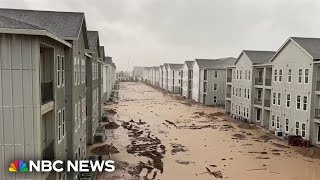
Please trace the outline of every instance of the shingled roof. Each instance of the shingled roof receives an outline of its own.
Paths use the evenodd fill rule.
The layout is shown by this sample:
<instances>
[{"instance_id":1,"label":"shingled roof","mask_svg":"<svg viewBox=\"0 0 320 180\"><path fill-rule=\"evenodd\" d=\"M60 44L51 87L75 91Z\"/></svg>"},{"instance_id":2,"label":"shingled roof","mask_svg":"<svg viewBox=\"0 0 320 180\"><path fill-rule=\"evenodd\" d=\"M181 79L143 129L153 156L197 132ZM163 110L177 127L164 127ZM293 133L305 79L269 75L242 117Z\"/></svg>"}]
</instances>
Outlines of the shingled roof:
<instances>
[{"instance_id":1,"label":"shingled roof","mask_svg":"<svg viewBox=\"0 0 320 180\"><path fill-rule=\"evenodd\" d=\"M220 61L222 59L195 59L195 60L194 62L198 64L199 68L209 67Z\"/></svg>"},{"instance_id":2,"label":"shingled roof","mask_svg":"<svg viewBox=\"0 0 320 180\"><path fill-rule=\"evenodd\" d=\"M84 13L76 12L67 12L45 11L32 10L10 9L0 8L0 16L12 19L23 23L25 24L18 25L12 21L5 21L5 25L7 26L11 25L12 27L19 28L23 27L28 29L33 28L43 29L48 31L66 40L72 40L77 39L80 33L80 29L82 26L84 19Z\"/></svg>"},{"instance_id":3,"label":"shingled roof","mask_svg":"<svg viewBox=\"0 0 320 180\"><path fill-rule=\"evenodd\" d=\"M192 66L194 61L185 61L185 65L186 64L188 69L192 69Z\"/></svg>"},{"instance_id":4,"label":"shingled roof","mask_svg":"<svg viewBox=\"0 0 320 180\"><path fill-rule=\"evenodd\" d=\"M112 57L107 56L104 58L106 63L108 64L112 64L113 63L112 58Z\"/></svg>"},{"instance_id":5,"label":"shingled roof","mask_svg":"<svg viewBox=\"0 0 320 180\"><path fill-rule=\"evenodd\" d=\"M302 48L311 56L314 58L312 59L320 59L320 38L312 38L296 37L292 37L289 39L291 39L295 42Z\"/></svg>"},{"instance_id":6,"label":"shingled roof","mask_svg":"<svg viewBox=\"0 0 320 180\"><path fill-rule=\"evenodd\" d=\"M221 61L219 61L213 65L206 68L211 69L222 69L226 67L227 66L233 65L236 61L238 59L231 57L227 57L229 58L223 58L219 60Z\"/></svg>"},{"instance_id":7,"label":"shingled roof","mask_svg":"<svg viewBox=\"0 0 320 180\"><path fill-rule=\"evenodd\" d=\"M268 62L275 54L277 52L273 51L263 51L247 50L243 50L243 53L247 55L250 60L251 60L253 64L260 64ZM237 62L239 59L238 57L238 59Z\"/></svg>"},{"instance_id":8,"label":"shingled roof","mask_svg":"<svg viewBox=\"0 0 320 180\"><path fill-rule=\"evenodd\" d=\"M87 31L87 35L88 39L89 48L93 50L96 48L98 43L99 37L98 31Z\"/></svg>"},{"instance_id":9,"label":"shingled roof","mask_svg":"<svg viewBox=\"0 0 320 180\"><path fill-rule=\"evenodd\" d=\"M13 19L8 17L0 16L0 28L18 29L22 29L37 30L44 30L42 29L37 27L20 21Z\"/></svg>"},{"instance_id":10,"label":"shingled roof","mask_svg":"<svg viewBox=\"0 0 320 180\"><path fill-rule=\"evenodd\" d=\"M168 66L171 68L169 69L178 70L183 68L183 64L173 64L169 63Z\"/></svg>"}]
</instances>

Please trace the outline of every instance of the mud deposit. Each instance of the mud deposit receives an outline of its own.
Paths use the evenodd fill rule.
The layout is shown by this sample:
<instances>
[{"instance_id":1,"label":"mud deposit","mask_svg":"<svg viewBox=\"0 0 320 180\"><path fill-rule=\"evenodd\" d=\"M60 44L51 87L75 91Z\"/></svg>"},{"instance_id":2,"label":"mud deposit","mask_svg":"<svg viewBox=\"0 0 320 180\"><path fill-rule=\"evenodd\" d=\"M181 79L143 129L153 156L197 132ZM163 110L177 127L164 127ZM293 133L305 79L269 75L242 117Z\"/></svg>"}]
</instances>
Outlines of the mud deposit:
<instances>
[{"instance_id":1,"label":"mud deposit","mask_svg":"<svg viewBox=\"0 0 320 180\"><path fill-rule=\"evenodd\" d=\"M224 114L224 109L216 107L209 107L193 102L178 95L172 95L158 88L154 88L141 83L120 83L118 104L109 104L104 107L108 119L117 124L106 126L106 122L101 125L106 127L106 143L95 144L89 147L87 156L103 154L103 159L107 159L111 143L119 153L111 154L111 158L116 164L116 170L112 173L103 172L98 173L97 180L103 180L111 179L128 180L149 179L172 180L200 180L219 179L242 180L294 180L320 180L320 155L318 149L310 148L289 147L287 142L274 137L274 133L262 129L253 124L241 123Z\"/></svg>"}]
</instances>

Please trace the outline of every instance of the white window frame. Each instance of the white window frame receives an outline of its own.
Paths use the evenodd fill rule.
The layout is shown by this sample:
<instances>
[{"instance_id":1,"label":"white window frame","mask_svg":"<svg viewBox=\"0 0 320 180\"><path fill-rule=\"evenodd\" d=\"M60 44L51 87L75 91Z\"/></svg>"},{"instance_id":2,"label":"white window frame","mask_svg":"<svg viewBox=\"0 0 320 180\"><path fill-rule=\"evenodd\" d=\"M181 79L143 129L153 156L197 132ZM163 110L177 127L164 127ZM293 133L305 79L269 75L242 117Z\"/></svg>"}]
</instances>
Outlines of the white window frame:
<instances>
[{"instance_id":1,"label":"white window frame","mask_svg":"<svg viewBox=\"0 0 320 180\"><path fill-rule=\"evenodd\" d=\"M307 131L306 130L307 128L305 123L301 123L301 136L304 138L306 138L307 134L306 135ZM303 129L303 127L304 127L304 128ZM303 134L304 134L304 135L303 136Z\"/></svg>"},{"instance_id":2,"label":"white window frame","mask_svg":"<svg viewBox=\"0 0 320 180\"><path fill-rule=\"evenodd\" d=\"M297 135L301 135L300 128L300 122L298 121L296 121L295 126L295 134ZM297 126L298 124L298 128ZM298 130L298 134L297 132Z\"/></svg>"},{"instance_id":3,"label":"white window frame","mask_svg":"<svg viewBox=\"0 0 320 180\"><path fill-rule=\"evenodd\" d=\"M278 77L280 83L281 81L282 83L283 70L281 69L279 69L279 79Z\"/></svg>"},{"instance_id":4,"label":"white window frame","mask_svg":"<svg viewBox=\"0 0 320 180\"><path fill-rule=\"evenodd\" d=\"M251 75L251 71L249 69L248 74L248 80L250 80Z\"/></svg>"},{"instance_id":5,"label":"white window frame","mask_svg":"<svg viewBox=\"0 0 320 180\"><path fill-rule=\"evenodd\" d=\"M272 104L275 105L277 104L276 100L277 98L277 94L278 93L274 92L273 93L272 99L273 97L272 102Z\"/></svg>"},{"instance_id":6,"label":"white window frame","mask_svg":"<svg viewBox=\"0 0 320 180\"><path fill-rule=\"evenodd\" d=\"M249 118L249 108L247 108L247 118Z\"/></svg>"},{"instance_id":7,"label":"white window frame","mask_svg":"<svg viewBox=\"0 0 320 180\"><path fill-rule=\"evenodd\" d=\"M291 102L291 94L287 94L287 95L286 99L287 97L286 103L286 107L289 108L290 108Z\"/></svg>"},{"instance_id":8,"label":"white window frame","mask_svg":"<svg viewBox=\"0 0 320 180\"><path fill-rule=\"evenodd\" d=\"M78 126L77 125L78 119L77 121L78 115L77 116L78 108L77 106L79 105L76 103L75 102L74 108L75 112L74 110L75 115L74 113L75 121L75 127L74 125L75 129L75 132L77 132L78 127L77 129Z\"/></svg>"},{"instance_id":9,"label":"white window frame","mask_svg":"<svg viewBox=\"0 0 320 180\"><path fill-rule=\"evenodd\" d=\"M308 97L307 96L303 96L303 105L302 110L307 111Z\"/></svg>"},{"instance_id":10,"label":"white window frame","mask_svg":"<svg viewBox=\"0 0 320 180\"><path fill-rule=\"evenodd\" d=\"M275 116L276 115L272 114L271 119L271 126L274 127L275 127Z\"/></svg>"},{"instance_id":11,"label":"white window frame","mask_svg":"<svg viewBox=\"0 0 320 180\"><path fill-rule=\"evenodd\" d=\"M247 99L250 99L250 89L247 89Z\"/></svg>"},{"instance_id":12,"label":"white window frame","mask_svg":"<svg viewBox=\"0 0 320 180\"><path fill-rule=\"evenodd\" d=\"M304 76L304 83L307 84L309 83L309 73L310 75L309 69L305 69Z\"/></svg>"},{"instance_id":13,"label":"white window frame","mask_svg":"<svg viewBox=\"0 0 320 180\"><path fill-rule=\"evenodd\" d=\"M239 88L239 96L241 99L241 88Z\"/></svg>"},{"instance_id":14,"label":"white window frame","mask_svg":"<svg viewBox=\"0 0 320 180\"><path fill-rule=\"evenodd\" d=\"M217 103L217 97L215 95L213 99L214 103Z\"/></svg>"},{"instance_id":15,"label":"white window frame","mask_svg":"<svg viewBox=\"0 0 320 180\"><path fill-rule=\"evenodd\" d=\"M214 77L217 78L218 78L218 71L215 71L214 73Z\"/></svg>"},{"instance_id":16,"label":"white window frame","mask_svg":"<svg viewBox=\"0 0 320 180\"><path fill-rule=\"evenodd\" d=\"M302 79L303 69L299 69L298 72L298 83L301 84L302 83Z\"/></svg>"},{"instance_id":17,"label":"white window frame","mask_svg":"<svg viewBox=\"0 0 320 180\"><path fill-rule=\"evenodd\" d=\"M64 56L61 55L60 60L61 58L61 87L64 87L65 83L65 63Z\"/></svg>"},{"instance_id":18,"label":"white window frame","mask_svg":"<svg viewBox=\"0 0 320 180\"><path fill-rule=\"evenodd\" d=\"M74 74L73 72L74 76L74 85L77 85L77 57L74 57Z\"/></svg>"},{"instance_id":19,"label":"white window frame","mask_svg":"<svg viewBox=\"0 0 320 180\"><path fill-rule=\"evenodd\" d=\"M66 133L65 119L66 121L65 112L65 107L63 107L61 113L62 111L62 134L64 138Z\"/></svg>"},{"instance_id":20,"label":"white window frame","mask_svg":"<svg viewBox=\"0 0 320 180\"><path fill-rule=\"evenodd\" d=\"M280 106L281 106L281 93L278 93L278 101L277 105Z\"/></svg>"},{"instance_id":21,"label":"white window frame","mask_svg":"<svg viewBox=\"0 0 320 180\"><path fill-rule=\"evenodd\" d=\"M78 103L78 128L80 128L81 124L81 106L80 105L81 99Z\"/></svg>"},{"instance_id":22,"label":"white window frame","mask_svg":"<svg viewBox=\"0 0 320 180\"><path fill-rule=\"evenodd\" d=\"M301 96L299 95L297 95L296 100L297 104L296 102L296 108L297 110L301 110ZM298 107L299 107L299 108L298 109Z\"/></svg>"},{"instance_id":23,"label":"white window frame","mask_svg":"<svg viewBox=\"0 0 320 180\"><path fill-rule=\"evenodd\" d=\"M217 84L214 84L214 89L212 90L217 91Z\"/></svg>"},{"instance_id":24,"label":"white window frame","mask_svg":"<svg viewBox=\"0 0 320 180\"><path fill-rule=\"evenodd\" d=\"M277 75L277 69L275 69L274 72L274 80L273 78L274 82L277 82L277 78L278 80Z\"/></svg>"},{"instance_id":25,"label":"white window frame","mask_svg":"<svg viewBox=\"0 0 320 180\"><path fill-rule=\"evenodd\" d=\"M60 143L62 139L61 132L62 119L61 114L61 110L58 110L58 114L57 112L58 118L58 134L57 132L58 136L58 143Z\"/></svg>"},{"instance_id":26,"label":"white window frame","mask_svg":"<svg viewBox=\"0 0 320 180\"><path fill-rule=\"evenodd\" d=\"M289 133L287 132L289 132L289 127L290 121L287 117L285 120L285 132Z\"/></svg>"},{"instance_id":27,"label":"white window frame","mask_svg":"<svg viewBox=\"0 0 320 180\"><path fill-rule=\"evenodd\" d=\"M290 83L292 82L292 69L288 69L288 77L287 82Z\"/></svg>"},{"instance_id":28,"label":"white window frame","mask_svg":"<svg viewBox=\"0 0 320 180\"><path fill-rule=\"evenodd\" d=\"M280 129L280 117L278 116L276 116L276 129Z\"/></svg>"},{"instance_id":29,"label":"white window frame","mask_svg":"<svg viewBox=\"0 0 320 180\"><path fill-rule=\"evenodd\" d=\"M60 88L61 86L61 73L60 75L61 71L61 64L60 55L57 55L57 87Z\"/></svg>"},{"instance_id":30,"label":"white window frame","mask_svg":"<svg viewBox=\"0 0 320 180\"><path fill-rule=\"evenodd\" d=\"M247 92L245 88L244 90L244 98L245 100L247 96Z\"/></svg>"},{"instance_id":31,"label":"white window frame","mask_svg":"<svg viewBox=\"0 0 320 180\"><path fill-rule=\"evenodd\" d=\"M245 70L245 80L247 80L247 70Z\"/></svg>"}]
</instances>

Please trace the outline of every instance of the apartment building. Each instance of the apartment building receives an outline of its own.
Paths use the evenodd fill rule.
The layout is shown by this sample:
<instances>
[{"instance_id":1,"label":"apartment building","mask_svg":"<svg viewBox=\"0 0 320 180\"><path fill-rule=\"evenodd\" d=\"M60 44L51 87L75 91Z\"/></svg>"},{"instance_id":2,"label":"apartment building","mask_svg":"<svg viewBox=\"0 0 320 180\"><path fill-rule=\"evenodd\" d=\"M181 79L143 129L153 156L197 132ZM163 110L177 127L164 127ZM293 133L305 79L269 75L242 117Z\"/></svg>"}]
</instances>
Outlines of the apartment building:
<instances>
[{"instance_id":1,"label":"apartment building","mask_svg":"<svg viewBox=\"0 0 320 180\"><path fill-rule=\"evenodd\" d=\"M276 52L270 51L265 51L243 50L238 57L234 65L227 68L226 87L226 112L231 114L234 118L254 123L259 123L259 125L263 125L269 119L263 120L262 117L264 113L266 117L268 113L263 111L270 111L270 105L268 108L268 103L270 104L270 97L264 96L265 93L270 94L271 86L269 78L266 78L271 76L271 71L270 67L268 63L271 58ZM264 77L266 80L263 80Z\"/></svg>"},{"instance_id":2,"label":"apartment building","mask_svg":"<svg viewBox=\"0 0 320 180\"><path fill-rule=\"evenodd\" d=\"M159 68L159 86L162 90L163 88L163 80L164 82L163 77L163 65L160 65Z\"/></svg>"},{"instance_id":3,"label":"apartment building","mask_svg":"<svg viewBox=\"0 0 320 180\"><path fill-rule=\"evenodd\" d=\"M133 77L138 78L136 79L141 80L143 77L143 72L145 67L143 66L133 66Z\"/></svg>"},{"instance_id":4,"label":"apartment building","mask_svg":"<svg viewBox=\"0 0 320 180\"><path fill-rule=\"evenodd\" d=\"M152 68L150 67L145 67L144 70L144 81L149 84L151 84L151 83L152 75L151 77L152 73Z\"/></svg>"},{"instance_id":5,"label":"apartment building","mask_svg":"<svg viewBox=\"0 0 320 180\"><path fill-rule=\"evenodd\" d=\"M101 111L101 104L100 99L101 101L101 94L99 97L99 92L101 88L101 82L99 77L101 77L101 73L99 73L99 65L101 61L99 60L102 58L100 54L100 48L99 35L97 31L87 31L88 37L89 49L87 50L88 54L92 57L87 59L87 67L86 71L87 79L87 93L86 100L88 105L87 108L87 118L90 119L86 124L87 128L86 134L87 138L87 143L89 144L93 144L94 140L94 135L99 123Z\"/></svg>"},{"instance_id":6,"label":"apartment building","mask_svg":"<svg viewBox=\"0 0 320 180\"><path fill-rule=\"evenodd\" d=\"M215 64L216 63L220 61L216 59L195 59L192 66L193 77L192 82L192 99L196 102L200 102L200 94L200 79L203 79L204 77L204 71L203 71L205 68Z\"/></svg>"},{"instance_id":7,"label":"apartment building","mask_svg":"<svg viewBox=\"0 0 320 180\"><path fill-rule=\"evenodd\" d=\"M162 76L163 74L162 78L163 76L163 89L167 91L169 90L168 87L168 63L164 63L163 68L163 69L162 73L163 71Z\"/></svg>"},{"instance_id":8,"label":"apartment building","mask_svg":"<svg viewBox=\"0 0 320 180\"><path fill-rule=\"evenodd\" d=\"M226 58L218 59L214 61L216 63L211 63L211 65L204 66L200 71L200 77L199 92L200 103L207 105L213 105L224 106L225 102L226 84L226 67L234 64L236 60L235 58L229 57L231 58Z\"/></svg>"},{"instance_id":9,"label":"apartment building","mask_svg":"<svg viewBox=\"0 0 320 180\"><path fill-rule=\"evenodd\" d=\"M160 76L160 70L158 66L153 66L152 69L152 85L157 86L159 86Z\"/></svg>"},{"instance_id":10,"label":"apartment building","mask_svg":"<svg viewBox=\"0 0 320 180\"><path fill-rule=\"evenodd\" d=\"M106 101L109 101L113 90L114 89L115 81L116 67L112 60L112 57L108 56L107 55L104 59L105 63L104 62L105 69L102 70L106 72L103 72L103 91L106 92Z\"/></svg>"},{"instance_id":11,"label":"apartment building","mask_svg":"<svg viewBox=\"0 0 320 180\"><path fill-rule=\"evenodd\" d=\"M168 91L172 93L179 94L181 94L182 90L182 79L181 81L182 75L182 70L183 64L168 64Z\"/></svg>"},{"instance_id":12,"label":"apartment building","mask_svg":"<svg viewBox=\"0 0 320 180\"><path fill-rule=\"evenodd\" d=\"M76 159L77 155L69 153L72 152L85 152L85 144L80 143L82 137L79 129L77 136L69 132L73 132L78 129L74 124L75 110L73 104L78 103L71 97L74 86L79 85L76 77L80 77L81 68L79 59L84 58L85 40L86 39L84 13L55 12L9 9L0 9L2 32L1 36L2 58L1 72L3 86L1 86L3 95L1 112L4 116L2 129L6 137L0 138L6 146L1 146L1 160L3 167L14 159L46 159L50 160L59 159ZM1 179L56 179L66 176L62 173L34 174L30 173L17 175L0 172ZM79 97L83 97L84 92L81 87L79 90L73 93ZM77 157L83 157L85 154L81 154ZM6 86L11 83L13 86Z\"/></svg>"},{"instance_id":13,"label":"apartment building","mask_svg":"<svg viewBox=\"0 0 320 180\"><path fill-rule=\"evenodd\" d=\"M192 67L193 61L185 61L182 70L183 70L182 87L182 95L187 98L191 98L192 94L192 79L193 79L192 75L193 75L192 71Z\"/></svg>"}]
</instances>

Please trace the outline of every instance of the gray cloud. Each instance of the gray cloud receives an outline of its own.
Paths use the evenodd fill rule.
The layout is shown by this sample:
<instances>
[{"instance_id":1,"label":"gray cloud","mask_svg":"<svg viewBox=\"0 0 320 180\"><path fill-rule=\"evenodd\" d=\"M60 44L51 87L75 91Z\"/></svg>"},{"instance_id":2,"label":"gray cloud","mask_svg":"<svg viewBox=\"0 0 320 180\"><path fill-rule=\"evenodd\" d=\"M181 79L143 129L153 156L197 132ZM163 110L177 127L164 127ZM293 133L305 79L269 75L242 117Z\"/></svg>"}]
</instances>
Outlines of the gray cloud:
<instances>
[{"instance_id":1,"label":"gray cloud","mask_svg":"<svg viewBox=\"0 0 320 180\"><path fill-rule=\"evenodd\" d=\"M316 0L270 0L266 1L258 0L199 0L195 1L179 0L76 0L0 0L1 7L72 11L82 11L86 13L88 29L100 31L100 41L106 48L107 54L113 56L120 70L126 70L129 57L130 61L129 68L133 65L158 65L165 62L181 62L196 58L214 58L238 55L242 49L277 50L289 36L307 36L320 37L320 23L316 20L320 6L320 2Z\"/></svg>"}]
</instances>

